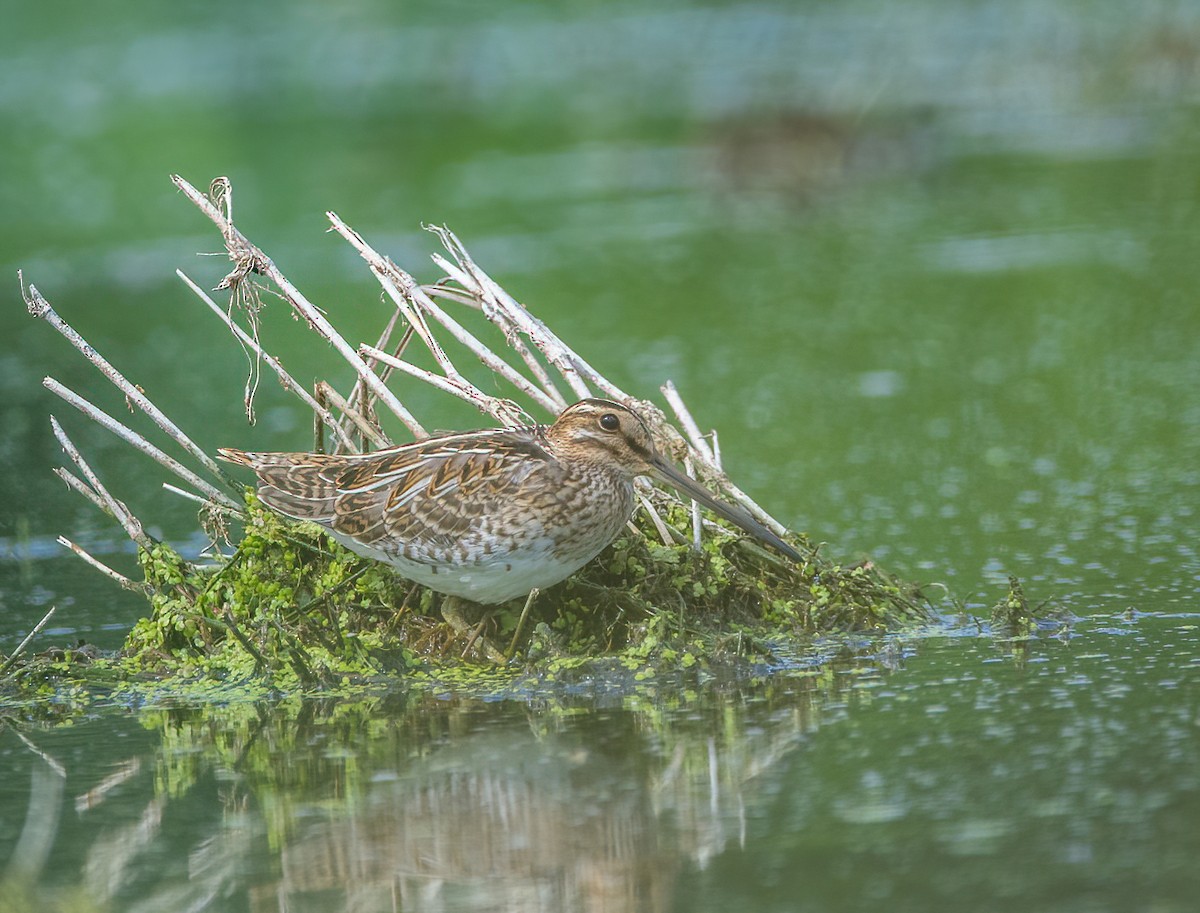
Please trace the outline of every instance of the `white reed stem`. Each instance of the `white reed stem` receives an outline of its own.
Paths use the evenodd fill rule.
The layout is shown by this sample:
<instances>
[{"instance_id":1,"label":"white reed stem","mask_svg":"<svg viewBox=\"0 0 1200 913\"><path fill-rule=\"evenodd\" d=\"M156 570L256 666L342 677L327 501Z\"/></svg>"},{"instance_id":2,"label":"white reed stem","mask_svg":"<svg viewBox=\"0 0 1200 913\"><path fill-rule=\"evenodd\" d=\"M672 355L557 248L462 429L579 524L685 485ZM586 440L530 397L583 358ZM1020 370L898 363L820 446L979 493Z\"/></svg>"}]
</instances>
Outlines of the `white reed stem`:
<instances>
[{"instance_id":1,"label":"white reed stem","mask_svg":"<svg viewBox=\"0 0 1200 913\"><path fill-rule=\"evenodd\" d=\"M660 389L678 420L685 433L692 448L708 462L715 464L714 456L707 442L702 435L696 422L687 408L672 381L668 380Z\"/></svg>"},{"instance_id":2,"label":"white reed stem","mask_svg":"<svg viewBox=\"0 0 1200 913\"><path fill-rule=\"evenodd\" d=\"M43 386L80 411L97 424L121 438L177 476L203 493L205 497L234 509L240 507L235 501L168 455L139 434L115 419L92 403L51 377L43 379Z\"/></svg>"},{"instance_id":3,"label":"white reed stem","mask_svg":"<svg viewBox=\"0 0 1200 913\"><path fill-rule=\"evenodd\" d=\"M59 535L57 539L58 543L69 549L78 557L94 568L113 580L125 589L144 594L148 592L146 585L134 581L101 562L78 545L65 537Z\"/></svg>"},{"instance_id":4,"label":"white reed stem","mask_svg":"<svg viewBox=\"0 0 1200 913\"><path fill-rule=\"evenodd\" d=\"M106 360L55 312L47 300L30 284L25 292L25 300L31 315L46 321L94 365L161 429L195 457L218 478L229 478L220 466L197 445L146 397L140 388L130 382Z\"/></svg>"},{"instance_id":5,"label":"white reed stem","mask_svg":"<svg viewBox=\"0 0 1200 913\"><path fill-rule=\"evenodd\" d=\"M675 545L675 540L670 530L649 499L643 494L639 493L637 497L640 503L651 520L660 537L665 545L670 546Z\"/></svg>"},{"instance_id":6,"label":"white reed stem","mask_svg":"<svg viewBox=\"0 0 1200 913\"><path fill-rule=\"evenodd\" d=\"M149 536L145 533L141 523L123 504L109 493L62 428L55 417L51 415L50 420L53 431L60 444L104 505L104 509L120 523L131 539L148 550L154 544Z\"/></svg>"},{"instance_id":7,"label":"white reed stem","mask_svg":"<svg viewBox=\"0 0 1200 913\"><path fill-rule=\"evenodd\" d=\"M249 261L253 271L261 273L271 279L295 312L305 320L310 327L330 343L354 369L373 394L399 418L417 439L426 438L428 434L420 423L403 405L399 400L363 362L356 352L334 328L320 310L316 307L283 275L270 258L248 240L210 200L179 175L172 175L172 181L222 232L230 257L236 262ZM239 273L244 267L240 265L227 280Z\"/></svg>"},{"instance_id":8,"label":"white reed stem","mask_svg":"<svg viewBox=\"0 0 1200 913\"><path fill-rule=\"evenodd\" d=\"M700 551L701 547L701 532L702 530L700 504L694 500L691 501L691 514L693 538L693 546L696 551ZM684 465L687 475L691 478L695 478L695 469L693 461L689 455L684 457Z\"/></svg>"},{"instance_id":9,"label":"white reed stem","mask_svg":"<svg viewBox=\"0 0 1200 913\"><path fill-rule=\"evenodd\" d=\"M171 493L228 516L238 518L244 518L245 512L240 509L235 509L222 504L216 504L209 499L199 496L194 493L177 487L169 483L163 482L162 488Z\"/></svg>"},{"instance_id":10,"label":"white reed stem","mask_svg":"<svg viewBox=\"0 0 1200 913\"><path fill-rule=\"evenodd\" d=\"M0 676L6 673L23 653L34 639L49 622L58 609L52 605L42 618L28 633L0 667ZM55 766L66 776L60 765L54 762Z\"/></svg>"},{"instance_id":11,"label":"white reed stem","mask_svg":"<svg viewBox=\"0 0 1200 913\"><path fill-rule=\"evenodd\" d=\"M176 274L222 321L241 343L261 357L276 373L284 387L298 397L315 412L320 421L332 429L344 446L354 452L358 452L356 445L340 426L335 416L317 402L311 394L283 368L278 358L266 352L256 340L233 321L229 313L219 305L201 288L181 270L176 270Z\"/></svg>"}]
</instances>

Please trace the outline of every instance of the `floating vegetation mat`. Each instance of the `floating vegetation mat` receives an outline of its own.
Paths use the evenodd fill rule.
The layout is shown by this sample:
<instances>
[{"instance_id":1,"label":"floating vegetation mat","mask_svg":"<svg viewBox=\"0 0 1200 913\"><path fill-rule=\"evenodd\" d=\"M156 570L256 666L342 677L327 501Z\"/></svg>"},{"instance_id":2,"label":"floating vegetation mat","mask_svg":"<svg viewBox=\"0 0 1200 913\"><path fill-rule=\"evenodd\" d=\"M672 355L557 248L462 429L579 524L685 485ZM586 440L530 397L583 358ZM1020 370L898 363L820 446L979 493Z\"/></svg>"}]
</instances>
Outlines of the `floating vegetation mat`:
<instances>
[{"instance_id":1,"label":"floating vegetation mat","mask_svg":"<svg viewBox=\"0 0 1200 913\"><path fill-rule=\"evenodd\" d=\"M317 451L359 453L393 446L393 434L427 438L425 427L398 396L395 377L465 400L502 427L550 420L575 400L599 396L633 407L647 420L657 447L722 499L737 505L796 548L804 560L792 562L665 490L638 482L638 510L623 534L580 572L546 591L496 607L484 607L432 592L337 544L319 526L288 521L264 508L250 489L232 477L173 420L69 326L32 284L22 287L29 311L59 332L114 385L152 428L137 431L51 377L45 387L176 477L169 490L199 503L200 523L214 541L204 561L190 561L155 536L107 487L56 418L50 424L71 465L54 470L70 487L114 519L137 545L143 580L125 577L65 537L60 542L118 585L144 594L150 607L116 655L101 657L88 648L34 652L28 639L6 660L0 673L10 694L54 695L69 702L74 693L164 685L206 690L250 687L285 692L500 676L576 676L587 670L639 675L721 665L771 667L781 646L816 634L894 630L928 622L933 611L916 587L893 579L868 562L841 564L804 536L789 532L734 484L723 470L715 433L705 435L670 382L660 389L665 410L613 384L488 276L448 228L430 229L447 252L431 257L442 277L422 285L330 212L331 226L359 253L393 307L380 336L370 344L352 345L232 221L232 189L226 178L214 181L207 195L177 176L174 183L219 229L233 267L218 287L221 304L180 271L179 276L252 358L244 408L252 419L257 372L266 368L314 415ZM310 391L290 375L260 336L258 314L267 301L283 303L350 366L347 385L321 381ZM448 349L477 376L481 364L500 398L483 392L446 353ZM414 364L410 347L437 366L433 371Z\"/></svg>"}]
</instances>

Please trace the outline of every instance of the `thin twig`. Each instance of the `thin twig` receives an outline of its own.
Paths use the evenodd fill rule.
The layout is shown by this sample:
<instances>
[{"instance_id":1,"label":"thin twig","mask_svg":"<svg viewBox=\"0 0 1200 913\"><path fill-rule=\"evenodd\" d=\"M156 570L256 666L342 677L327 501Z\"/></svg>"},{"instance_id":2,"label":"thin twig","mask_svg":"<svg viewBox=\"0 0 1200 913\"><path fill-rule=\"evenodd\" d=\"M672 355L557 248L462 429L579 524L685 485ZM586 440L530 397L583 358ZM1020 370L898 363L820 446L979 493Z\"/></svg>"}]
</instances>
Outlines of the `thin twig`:
<instances>
[{"instance_id":1,"label":"thin twig","mask_svg":"<svg viewBox=\"0 0 1200 913\"><path fill-rule=\"evenodd\" d=\"M263 359L275 372L285 388L297 396L310 407L321 421L333 430L343 445L353 452L359 452L353 441L340 426L335 416L319 404L311 394L283 368L279 358L266 352L255 338L248 334L234 322L228 312L214 301L210 296L181 270L176 270L176 274L222 321L241 343Z\"/></svg>"},{"instance_id":2,"label":"thin twig","mask_svg":"<svg viewBox=\"0 0 1200 913\"><path fill-rule=\"evenodd\" d=\"M44 320L63 336L90 362L96 367L161 429L192 454L209 470L219 478L229 481L231 477L180 429L135 385L130 382L106 360L79 334L56 313L49 303L31 283L27 289L22 285L26 304L31 315Z\"/></svg>"},{"instance_id":3,"label":"thin twig","mask_svg":"<svg viewBox=\"0 0 1200 913\"><path fill-rule=\"evenodd\" d=\"M43 386L90 418L97 424L115 434L152 459L184 481L198 489L207 498L234 509L241 507L228 496L201 478L140 435L52 377L46 377L43 381Z\"/></svg>"},{"instance_id":4,"label":"thin twig","mask_svg":"<svg viewBox=\"0 0 1200 913\"><path fill-rule=\"evenodd\" d=\"M510 661L514 654L532 605L541 591L536 587L531 589L524 605L510 645L504 657L506 662Z\"/></svg>"},{"instance_id":5,"label":"thin twig","mask_svg":"<svg viewBox=\"0 0 1200 913\"><path fill-rule=\"evenodd\" d=\"M237 518L245 518L245 511L221 504L215 504L212 500L199 496L194 493L164 482L162 488L171 493L196 503L202 506L219 512L227 516Z\"/></svg>"},{"instance_id":6,"label":"thin twig","mask_svg":"<svg viewBox=\"0 0 1200 913\"><path fill-rule=\"evenodd\" d=\"M691 500L691 514L693 538L693 547L698 553L701 549L701 535L702 529L700 505L697 501ZM695 478L695 470L693 462L690 455L684 458L685 471L689 477Z\"/></svg>"},{"instance_id":7,"label":"thin twig","mask_svg":"<svg viewBox=\"0 0 1200 913\"><path fill-rule=\"evenodd\" d=\"M379 448L389 448L394 445L371 423L369 419L352 406L331 386L326 381L318 381L317 388L320 394L330 402L369 440ZM353 452L359 452L359 448L355 447Z\"/></svg>"},{"instance_id":8,"label":"thin twig","mask_svg":"<svg viewBox=\"0 0 1200 913\"><path fill-rule=\"evenodd\" d=\"M61 545L69 549L79 558L114 581L123 588L144 595L148 595L150 591L146 585L135 581L123 575L106 565L90 554L77 544L63 536L59 536L56 541Z\"/></svg>"},{"instance_id":9,"label":"thin twig","mask_svg":"<svg viewBox=\"0 0 1200 913\"><path fill-rule=\"evenodd\" d=\"M0 667L0 676L4 675L10 669L36 636L49 622L57 610L57 606L51 606L44 616L28 633Z\"/></svg>"},{"instance_id":10,"label":"thin twig","mask_svg":"<svg viewBox=\"0 0 1200 913\"><path fill-rule=\"evenodd\" d=\"M172 175L172 181L221 230L231 257L236 260L246 258L252 262L252 269L270 278L296 313L333 346L354 369L368 387L406 426L415 437L421 439L429 436L424 428L399 400L361 360L354 349L334 328L320 310L316 307L289 281L269 258L246 238L210 200L179 175Z\"/></svg>"},{"instance_id":11,"label":"thin twig","mask_svg":"<svg viewBox=\"0 0 1200 913\"><path fill-rule=\"evenodd\" d=\"M110 494L61 427L56 418L52 415L50 419L53 432L70 459L74 462L87 482L105 505L105 510L119 522L131 539L141 546L148 549L153 545L152 539L145 533L141 523L128 509L124 504Z\"/></svg>"}]
</instances>

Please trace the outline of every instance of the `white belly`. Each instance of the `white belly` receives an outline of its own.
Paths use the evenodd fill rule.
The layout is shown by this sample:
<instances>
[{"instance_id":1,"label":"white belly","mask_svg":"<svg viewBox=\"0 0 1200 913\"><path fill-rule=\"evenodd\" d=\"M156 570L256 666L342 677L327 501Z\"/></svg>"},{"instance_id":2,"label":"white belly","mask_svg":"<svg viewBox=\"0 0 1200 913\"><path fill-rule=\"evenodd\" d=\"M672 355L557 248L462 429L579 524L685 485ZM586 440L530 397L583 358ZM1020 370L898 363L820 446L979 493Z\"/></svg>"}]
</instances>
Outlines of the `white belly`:
<instances>
[{"instance_id":1,"label":"white belly","mask_svg":"<svg viewBox=\"0 0 1200 913\"><path fill-rule=\"evenodd\" d=\"M553 557L548 542L545 548L526 548L503 557L488 558L462 565L428 564L411 560L395 554L387 554L330 530L331 535L355 553L390 564L401 576L439 592L486 604L498 604L528 594L532 589L549 587L571 575L598 554L606 542L590 554Z\"/></svg>"}]
</instances>

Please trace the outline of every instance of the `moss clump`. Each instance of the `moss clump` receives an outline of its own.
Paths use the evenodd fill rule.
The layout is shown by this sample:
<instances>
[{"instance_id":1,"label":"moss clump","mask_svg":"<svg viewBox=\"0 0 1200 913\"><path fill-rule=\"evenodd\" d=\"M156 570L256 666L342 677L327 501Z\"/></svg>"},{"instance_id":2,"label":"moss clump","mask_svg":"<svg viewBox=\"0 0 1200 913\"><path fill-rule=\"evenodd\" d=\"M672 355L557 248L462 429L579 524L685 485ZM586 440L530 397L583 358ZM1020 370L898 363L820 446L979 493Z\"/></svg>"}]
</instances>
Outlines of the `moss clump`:
<instances>
[{"instance_id":1,"label":"moss clump","mask_svg":"<svg viewBox=\"0 0 1200 913\"><path fill-rule=\"evenodd\" d=\"M1043 625L1058 625L1067 622L1067 615L1050 607L1050 600L1031 607L1019 578L1009 575L1008 580L1009 587L1006 595L991 609L990 623L993 633L1015 639L1033 637Z\"/></svg>"},{"instance_id":2,"label":"moss clump","mask_svg":"<svg viewBox=\"0 0 1200 913\"><path fill-rule=\"evenodd\" d=\"M509 666L509 674L568 678L607 668L638 679L669 670L702 670L719 663L774 663L779 648L807 635L845 631L881 631L928 621L932 613L915 587L897 582L868 563L844 566L826 559L801 535L791 539L807 559L797 566L743 537L719 530L706 534L698 551L687 541L691 512L664 495L657 509L679 544L663 545L660 531L644 516L640 533L627 532L578 574L533 599L487 608L438 595L396 575L387 566L358 556L329 539L318 526L287 521L268 511L248 492L245 531L233 555L211 567L196 567L163 543L139 554L152 611L134 626L118 656L92 662L81 676L77 657L18 666L23 693L61 689L68 679L108 691L136 683L209 688L294 693L406 681L439 687Z\"/></svg>"},{"instance_id":3,"label":"moss clump","mask_svg":"<svg viewBox=\"0 0 1200 913\"><path fill-rule=\"evenodd\" d=\"M915 588L891 579L868 563L844 567L823 558L807 539L798 535L791 540L808 559L798 566L767 551L752 540L730 534L706 535L697 551L680 532L690 526L690 514L684 506L661 506L662 517L682 543L664 546L648 520L642 535L625 534L580 572L552 590L534 606L537 625L530 648L539 653L560 657L616 654L624 659L685 667L719 656L769 655L771 640L838 631L882 630L929 619L929 609ZM511 635L512 612L501 611L497 620L501 642Z\"/></svg>"},{"instance_id":4,"label":"moss clump","mask_svg":"<svg viewBox=\"0 0 1200 913\"><path fill-rule=\"evenodd\" d=\"M139 553L153 612L134 626L121 653L124 666L130 673L188 673L241 679L261 675L283 691L401 672L413 665L412 640L393 636L398 620L430 606L429 597L382 566L362 559L327 539L318 526L288 522L263 509L251 494L244 534L234 554L216 568L202 569L191 566L169 547L161 544Z\"/></svg>"},{"instance_id":5,"label":"moss clump","mask_svg":"<svg viewBox=\"0 0 1200 913\"><path fill-rule=\"evenodd\" d=\"M153 611L132 630L123 652L128 669L142 671L193 671L210 676L266 675L282 687L329 683L349 676L358 679L409 671L421 660L486 659L544 665L615 654L628 664L655 664L686 668L719 655L769 655L771 639L834 631L877 630L928 619L928 610L915 588L893 580L869 564L842 566L827 560L802 536L794 540L807 559L797 566L742 537L719 533L705 537L698 551L685 541L691 513L664 498L659 511L681 544L664 545L648 519L643 534L626 533L577 575L540 595L528 608L521 599L491 609L447 599L406 581L385 566L348 552L312 524L294 524L266 511L250 493L245 533L233 556L214 570L196 570L163 544L141 555Z\"/></svg>"}]
</instances>

